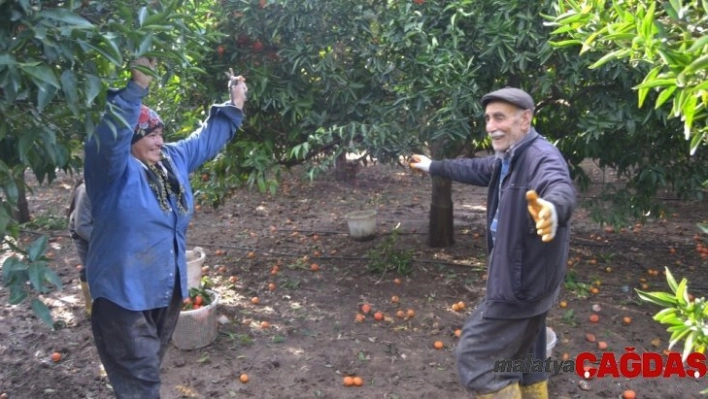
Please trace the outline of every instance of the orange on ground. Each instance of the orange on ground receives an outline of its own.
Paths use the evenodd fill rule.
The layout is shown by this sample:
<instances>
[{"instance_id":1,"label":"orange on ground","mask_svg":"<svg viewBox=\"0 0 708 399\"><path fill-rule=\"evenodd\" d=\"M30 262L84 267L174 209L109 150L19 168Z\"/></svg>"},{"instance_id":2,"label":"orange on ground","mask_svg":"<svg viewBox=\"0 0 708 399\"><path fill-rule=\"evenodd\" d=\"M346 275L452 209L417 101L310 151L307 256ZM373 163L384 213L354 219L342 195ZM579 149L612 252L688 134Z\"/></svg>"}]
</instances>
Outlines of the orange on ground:
<instances>
[{"instance_id":1,"label":"orange on ground","mask_svg":"<svg viewBox=\"0 0 708 399\"><path fill-rule=\"evenodd\" d=\"M247 374L244 373L240 375L239 380L243 383L247 383L249 380L249 378Z\"/></svg>"},{"instance_id":2,"label":"orange on ground","mask_svg":"<svg viewBox=\"0 0 708 399\"><path fill-rule=\"evenodd\" d=\"M401 280L399 278L395 278L394 280L394 284L400 285L401 284Z\"/></svg>"},{"instance_id":3,"label":"orange on ground","mask_svg":"<svg viewBox=\"0 0 708 399\"><path fill-rule=\"evenodd\" d=\"M229 278L229 282L233 284L237 282L238 278L235 276L230 276Z\"/></svg>"},{"instance_id":4,"label":"orange on ground","mask_svg":"<svg viewBox=\"0 0 708 399\"><path fill-rule=\"evenodd\" d=\"M403 310L399 310L396 312L396 316L399 318L404 318L405 316L405 312Z\"/></svg>"},{"instance_id":5,"label":"orange on ground","mask_svg":"<svg viewBox=\"0 0 708 399\"><path fill-rule=\"evenodd\" d=\"M459 338L461 336L462 330L460 329L456 329L454 333L455 336Z\"/></svg>"},{"instance_id":6,"label":"orange on ground","mask_svg":"<svg viewBox=\"0 0 708 399\"><path fill-rule=\"evenodd\" d=\"M457 303L453 303L455 304L452 304L451 309L454 311L459 311L460 309Z\"/></svg>"},{"instance_id":7,"label":"orange on ground","mask_svg":"<svg viewBox=\"0 0 708 399\"><path fill-rule=\"evenodd\" d=\"M371 311L371 306L368 304L363 304L361 307L361 309L362 313L367 314Z\"/></svg>"},{"instance_id":8,"label":"orange on ground","mask_svg":"<svg viewBox=\"0 0 708 399\"><path fill-rule=\"evenodd\" d=\"M347 387L354 385L354 378L350 376L345 376L343 379L343 385Z\"/></svg>"},{"instance_id":9,"label":"orange on ground","mask_svg":"<svg viewBox=\"0 0 708 399\"><path fill-rule=\"evenodd\" d=\"M595 295L599 293L599 289L597 287L593 287L590 289L590 293L595 294Z\"/></svg>"},{"instance_id":10,"label":"orange on ground","mask_svg":"<svg viewBox=\"0 0 708 399\"><path fill-rule=\"evenodd\" d=\"M269 283L268 287L269 291L275 291L276 287L277 286L273 283Z\"/></svg>"},{"instance_id":11,"label":"orange on ground","mask_svg":"<svg viewBox=\"0 0 708 399\"><path fill-rule=\"evenodd\" d=\"M365 320L365 316L363 314L357 313L355 317L355 321L359 323L363 322Z\"/></svg>"},{"instance_id":12,"label":"orange on ground","mask_svg":"<svg viewBox=\"0 0 708 399\"><path fill-rule=\"evenodd\" d=\"M202 274L207 274L209 271L209 267L207 266L203 266L201 270L202 272Z\"/></svg>"},{"instance_id":13,"label":"orange on ground","mask_svg":"<svg viewBox=\"0 0 708 399\"><path fill-rule=\"evenodd\" d=\"M315 272L319 270L319 265L315 263L313 263L312 265L311 263L310 270L314 272Z\"/></svg>"},{"instance_id":14,"label":"orange on ground","mask_svg":"<svg viewBox=\"0 0 708 399\"><path fill-rule=\"evenodd\" d=\"M56 363L62 360L62 354L58 352L53 352L50 357L52 361Z\"/></svg>"},{"instance_id":15,"label":"orange on ground","mask_svg":"<svg viewBox=\"0 0 708 399\"><path fill-rule=\"evenodd\" d=\"M595 323L599 322L599 316L596 314L591 314L589 317L590 322Z\"/></svg>"},{"instance_id":16,"label":"orange on ground","mask_svg":"<svg viewBox=\"0 0 708 399\"><path fill-rule=\"evenodd\" d=\"M395 295L391 297L391 302L394 303L399 303L399 297Z\"/></svg>"},{"instance_id":17,"label":"orange on ground","mask_svg":"<svg viewBox=\"0 0 708 399\"><path fill-rule=\"evenodd\" d=\"M629 316L624 316L623 319L623 323L627 325L631 324L632 322L632 318Z\"/></svg>"},{"instance_id":18,"label":"orange on ground","mask_svg":"<svg viewBox=\"0 0 708 399\"><path fill-rule=\"evenodd\" d=\"M636 398L636 394L635 391L628 389L623 392L623 399L634 399Z\"/></svg>"},{"instance_id":19,"label":"orange on ground","mask_svg":"<svg viewBox=\"0 0 708 399\"><path fill-rule=\"evenodd\" d=\"M596 338L594 334L588 333L586 335L586 339L587 341L592 343L596 342Z\"/></svg>"},{"instance_id":20,"label":"orange on ground","mask_svg":"<svg viewBox=\"0 0 708 399\"><path fill-rule=\"evenodd\" d=\"M383 320L384 316L382 312L376 312L374 315L374 319L378 321L379 321Z\"/></svg>"},{"instance_id":21,"label":"orange on ground","mask_svg":"<svg viewBox=\"0 0 708 399\"><path fill-rule=\"evenodd\" d=\"M565 300L561 301L560 300L559 306L562 308L566 308L567 306L567 301L563 301Z\"/></svg>"},{"instance_id":22,"label":"orange on ground","mask_svg":"<svg viewBox=\"0 0 708 399\"><path fill-rule=\"evenodd\" d=\"M262 321L260 325L262 327L260 328L266 329L270 327L269 323L266 321Z\"/></svg>"},{"instance_id":23,"label":"orange on ground","mask_svg":"<svg viewBox=\"0 0 708 399\"><path fill-rule=\"evenodd\" d=\"M463 301L459 301L457 304L460 310L464 310L466 307L465 303Z\"/></svg>"},{"instance_id":24,"label":"orange on ground","mask_svg":"<svg viewBox=\"0 0 708 399\"><path fill-rule=\"evenodd\" d=\"M435 349L440 349L444 348L444 345L442 341L435 341L433 345Z\"/></svg>"},{"instance_id":25,"label":"orange on ground","mask_svg":"<svg viewBox=\"0 0 708 399\"><path fill-rule=\"evenodd\" d=\"M260 302L259 298L258 297L254 297L251 299L251 303L254 304L259 304Z\"/></svg>"},{"instance_id":26,"label":"orange on ground","mask_svg":"<svg viewBox=\"0 0 708 399\"><path fill-rule=\"evenodd\" d=\"M415 316L415 311L412 309L408 309L406 315L409 318L411 318Z\"/></svg>"},{"instance_id":27,"label":"orange on ground","mask_svg":"<svg viewBox=\"0 0 708 399\"><path fill-rule=\"evenodd\" d=\"M607 349L608 348L608 344L604 341L599 341L597 344L598 349L603 351Z\"/></svg>"},{"instance_id":28,"label":"orange on ground","mask_svg":"<svg viewBox=\"0 0 708 399\"><path fill-rule=\"evenodd\" d=\"M353 378L354 385L359 387L363 385L363 379L361 377L357 376Z\"/></svg>"}]
</instances>

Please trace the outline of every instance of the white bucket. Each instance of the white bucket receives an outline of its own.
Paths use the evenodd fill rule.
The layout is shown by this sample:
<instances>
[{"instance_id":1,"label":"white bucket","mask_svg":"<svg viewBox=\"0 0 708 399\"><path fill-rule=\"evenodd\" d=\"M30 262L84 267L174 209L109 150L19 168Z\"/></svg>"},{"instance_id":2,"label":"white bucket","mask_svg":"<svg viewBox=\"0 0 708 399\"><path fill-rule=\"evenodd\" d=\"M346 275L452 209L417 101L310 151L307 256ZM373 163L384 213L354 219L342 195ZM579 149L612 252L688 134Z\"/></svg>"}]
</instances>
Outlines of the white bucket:
<instances>
[{"instance_id":1,"label":"white bucket","mask_svg":"<svg viewBox=\"0 0 708 399\"><path fill-rule=\"evenodd\" d=\"M210 291L206 291L211 295L212 301L209 305L195 310L181 311L179 317L178 321L172 336L172 343L178 348L186 350L191 350L201 348L211 344L216 340L218 333L217 308L219 296L216 292Z\"/></svg>"},{"instance_id":2,"label":"white bucket","mask_svg":"<svg viewBox=\"0 0 708 399\"><path fill-rule=\"evenodd\" d=\"M368 210L364 211L357 211L349 213L345 216L349 226L350 235L354 240L361 241L365 241L374 238L376 226L376 218L377 212L374 210Z\"/></svg>"},{"instance_id":3,"label":"white bucket","mask_svg":"<svg viewBox=\"0 0 708 399\"><path fill-rule=\"evenodd\" d=\"M555 333L550 327L546 327L546 352L547 358L552 356L552 353L557 341L557 337Z\"/></svg>"},{"instance_id":4,"label":"white bucket","mask_svg":"<svg viewBox=\"0 0 708 399\"><path fill-rule=\"evenodd\" d=\"M200 247L194 247L195 249L186 251L188 285L188 289L200 287L201 284L202 266L205 260L205 254L204 250Z\"/></svg>"}]
</instances>

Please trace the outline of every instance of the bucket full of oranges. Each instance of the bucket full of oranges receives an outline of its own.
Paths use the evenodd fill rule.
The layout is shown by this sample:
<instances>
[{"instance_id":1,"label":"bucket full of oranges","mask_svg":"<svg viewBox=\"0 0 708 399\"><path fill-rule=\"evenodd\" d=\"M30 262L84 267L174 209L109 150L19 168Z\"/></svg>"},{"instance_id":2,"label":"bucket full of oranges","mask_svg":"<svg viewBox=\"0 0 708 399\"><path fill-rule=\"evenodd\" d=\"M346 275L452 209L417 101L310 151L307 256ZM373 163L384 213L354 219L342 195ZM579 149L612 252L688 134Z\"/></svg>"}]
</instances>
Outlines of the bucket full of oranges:
<instances>
[{"instance_id":1,"label":"bucket full of oranges","mask_svg":"<svg viewBox=\"0 0 708 399\"><path fill-rule=\"evenodd\" d=\"M215 341L218 333L217 308L219 296L216 292L202 288L191 288L189 297L183 303L179 318L172 337L173 344L178 348L186 350L191 350L201 348L207 346Z\"/></svg>"}]
</instances>

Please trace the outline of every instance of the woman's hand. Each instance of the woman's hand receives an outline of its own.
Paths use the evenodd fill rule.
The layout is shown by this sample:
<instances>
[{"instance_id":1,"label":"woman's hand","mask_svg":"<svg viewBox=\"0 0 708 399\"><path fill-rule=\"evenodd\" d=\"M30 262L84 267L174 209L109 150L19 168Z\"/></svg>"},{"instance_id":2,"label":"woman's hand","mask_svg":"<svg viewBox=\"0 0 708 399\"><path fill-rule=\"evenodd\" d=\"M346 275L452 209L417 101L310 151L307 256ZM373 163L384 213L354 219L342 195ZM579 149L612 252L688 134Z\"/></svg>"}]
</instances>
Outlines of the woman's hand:
<instances>
[{"instance_id":1,"label":"woman's hand","mask_svg":"<svg viewBox=\"0 0 708 399\"><path fill-rule=\"evenodd\" d=\"M245 82L247 80L241 75L236 76L231 68L227 75L229 78L228 87L231 101L234 105L238 109L242 110L247 97L248 88Z\"/></svg>"},{"instance_id":2,"label":"woman's hand","mask_svg":"<svg viewBox=\"0 0 708 399\"><path fill-rule=\"evenodd\" d=\"M153 77L143 72L136 68L136 66L141 66L149 69L154 70L157 63L157 60L153 58L149 59L145 57L142 57L132 62L131 67L131 71L132 79L135 83L144 88L147 89Z\"/></svg>"}]
</instances>

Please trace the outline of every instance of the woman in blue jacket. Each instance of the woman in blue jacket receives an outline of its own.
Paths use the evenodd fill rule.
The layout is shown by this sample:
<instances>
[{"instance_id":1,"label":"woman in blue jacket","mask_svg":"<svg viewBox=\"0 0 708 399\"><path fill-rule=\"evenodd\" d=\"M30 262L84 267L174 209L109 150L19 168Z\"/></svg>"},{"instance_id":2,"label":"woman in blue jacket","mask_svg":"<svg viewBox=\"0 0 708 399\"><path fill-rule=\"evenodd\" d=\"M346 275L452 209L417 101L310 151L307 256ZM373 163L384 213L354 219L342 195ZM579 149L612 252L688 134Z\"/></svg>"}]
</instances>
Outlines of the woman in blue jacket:
<instances>
[{"instance_id":1,"label":"woman in blue jacket","mask_svg":"<svg viewBox=\"0 0 708 399\"><path fill-rule=\"evenodd\" d=\"M131 72L132 78L122 90L110 92L106 111L94 135L85 143L85 166L84 173L94 224L87 260L89 289L94 300L91 319L93 335L98 352L116 396L120 398L150 399L160 397L160 366L177 321L183 299L187 297L186 231L193 212L193 195L188 175L216 155L235 135L242 122L247 90L244 78L231 75L228 84L230 102L212 106L206 119L198 129L188 137L175 143L165 143L162 136L164 123L154 111L142 104L152 78L135 67L154 69L155 61L142 58L135 61Z\"/></svg>"}]
</instances>

